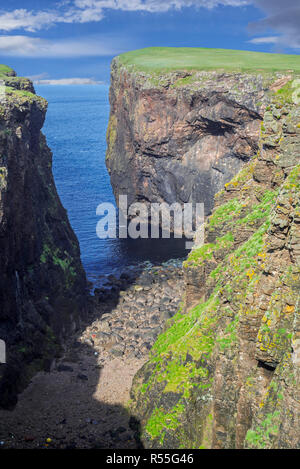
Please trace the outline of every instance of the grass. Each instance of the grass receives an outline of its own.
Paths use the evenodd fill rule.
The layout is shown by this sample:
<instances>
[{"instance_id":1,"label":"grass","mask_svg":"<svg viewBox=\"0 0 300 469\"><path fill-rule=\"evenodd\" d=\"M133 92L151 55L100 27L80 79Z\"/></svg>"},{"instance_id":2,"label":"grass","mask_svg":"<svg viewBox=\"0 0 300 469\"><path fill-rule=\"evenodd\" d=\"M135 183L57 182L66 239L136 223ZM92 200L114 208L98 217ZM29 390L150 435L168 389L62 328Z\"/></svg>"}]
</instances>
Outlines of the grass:
<instances>
[{"instance_id":1,"label":"grass","mask_svg":"<svg viewBox=\"0 0 300 469\"><path fill-rule=\"evenodd\" d=\"M128 52L120 55L119 58L124 65L133 65L136 69L148 72L183 70L207 70L218 69L242 71L264 71L269 72L291 70L299 74L300 70L300 55L293 55L244 51L224 49L196 48L152 47Z\"/></svg>"}]
</instances>

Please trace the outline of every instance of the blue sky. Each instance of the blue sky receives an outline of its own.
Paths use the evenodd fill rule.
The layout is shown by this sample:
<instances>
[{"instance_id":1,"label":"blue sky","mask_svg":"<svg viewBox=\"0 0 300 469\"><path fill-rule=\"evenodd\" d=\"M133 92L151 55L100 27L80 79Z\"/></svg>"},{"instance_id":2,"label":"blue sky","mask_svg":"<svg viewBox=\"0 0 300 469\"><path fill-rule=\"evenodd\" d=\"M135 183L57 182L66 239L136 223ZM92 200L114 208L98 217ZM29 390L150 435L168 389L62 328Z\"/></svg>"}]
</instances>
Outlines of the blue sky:
<instances>
[{"instance_id":1,"label":"blue sky","mask_svg":"<svg viewBox=\"0 0 300 469\"><path fill-rule=\"evenodd\" d=\"M109 81L109 65L113 56L129 50L152 46L173 46L210 47L300 54L300 0L107 0L25 0L7 0L0 8L0 62L10 65L21 75L30 76L37 80L79 79L102 81Z\"/></svg>"}]
</instances>

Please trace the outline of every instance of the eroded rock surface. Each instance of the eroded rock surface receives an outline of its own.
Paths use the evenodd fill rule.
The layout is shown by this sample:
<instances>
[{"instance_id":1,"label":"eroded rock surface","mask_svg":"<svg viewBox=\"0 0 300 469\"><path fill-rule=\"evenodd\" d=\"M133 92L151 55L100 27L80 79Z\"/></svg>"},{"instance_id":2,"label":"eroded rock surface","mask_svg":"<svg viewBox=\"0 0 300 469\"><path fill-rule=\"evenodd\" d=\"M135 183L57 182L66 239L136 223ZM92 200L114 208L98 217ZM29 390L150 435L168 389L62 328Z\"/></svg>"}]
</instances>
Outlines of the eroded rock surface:
<instances>
[{"instance_id":1,"label":"eroded rock surface","mask_svg":"<svg viewBox=\"0 0 300 469\"><path fill-rule=\"evenodd\" d=\"M0 102L0 295L0 338L6 342L7 354L7 364L0 364L0 406L9 406L15 404L17 392L22 389L36 371L49 367L58 350L61 339L77 326L87 306L85 274L81 264L78 242L69 223L66 212L61 203L57 194L51 170L52 156L41 130L45 117L48 102L35 95L32 83L27 79L17 78L12 71L0 77L6 84L5 93Z\"/></svg>"},{"instance_id":2,"label":"eroded rock surface","mask_svg":"<svg viewBox=\"0 0 300 469\"><path fill-rule=\"evenodd\" d=\"M273 94L272 103L266 110L262 126L258 153L217 195L213 212L206 224L205 246L194 249L185 263L185 305L174 317L165 333L161 334L152 349L149 360L137 374L132 389L133 411L141 424L143 444L148 448L300 448L300 416L299 304L300 282L300 219L299 215L300 173L299 157L300 127L300 107L293 104L291 82Z\"/></svg>"},{"instance_id":3,"label":"eroded rock surface","mask_svg":"<svg viewBox=\"0 0 300 469\"><path fill-rule=\"evenodd\" d=\"M270 75L206 72L179 72L152 76L148 74L128 69L116 57L112 64L110 96L111 111L107 137L108 147L106 161L117 203L119 195L127 194L129 204L136 201L143 202L171 203L204 202L206 215L211 212L214 194L220 190L257 151L260 125L263 115L263 110L267 101L267 90L276 79L276 75Z\"/></svg>"}]
</instances>

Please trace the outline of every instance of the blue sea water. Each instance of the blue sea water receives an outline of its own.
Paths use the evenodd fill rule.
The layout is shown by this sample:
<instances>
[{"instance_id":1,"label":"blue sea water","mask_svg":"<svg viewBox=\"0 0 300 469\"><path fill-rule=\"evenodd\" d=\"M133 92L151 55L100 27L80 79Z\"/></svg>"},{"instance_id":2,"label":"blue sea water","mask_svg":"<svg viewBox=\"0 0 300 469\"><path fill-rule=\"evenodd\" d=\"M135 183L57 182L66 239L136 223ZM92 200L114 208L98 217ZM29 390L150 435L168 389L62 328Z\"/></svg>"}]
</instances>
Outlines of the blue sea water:
<instances>
[{"instance_id":1,"label":"blue sea water","mask_svg":"<svg viewBox=\"0 0 300 469\"><path fill-rule=\"evenodd\" d=\"M69 86L41 85L36 87L36 93L47 99L49 106L43 130L53 154L53 171L57 189L63 204L67 211L72 226L79 240L81 251L81 258L89 279L94 281L104 275L121 273L128 266L136 265L148 261L154 264L159 264L173 258L181 258L187 256L183 240L163 240L99 239L96 234L96 225L100 218L96 213L96 209L99 204L104 202L115 203L108 173L105 164L106 140L106 132L109 115L108 85L73 85Z\"/></svg>"}]
</instances>

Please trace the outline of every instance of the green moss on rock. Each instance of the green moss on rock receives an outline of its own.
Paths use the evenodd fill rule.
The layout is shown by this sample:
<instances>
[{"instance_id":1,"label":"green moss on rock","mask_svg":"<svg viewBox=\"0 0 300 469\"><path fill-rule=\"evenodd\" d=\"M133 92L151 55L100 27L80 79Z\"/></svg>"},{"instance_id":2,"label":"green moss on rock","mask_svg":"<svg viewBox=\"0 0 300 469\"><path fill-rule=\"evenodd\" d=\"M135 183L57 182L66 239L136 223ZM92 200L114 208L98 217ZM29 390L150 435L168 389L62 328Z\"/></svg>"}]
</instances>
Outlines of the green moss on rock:
<instances>
[{"instance_id":1,"label":"green moss on rock","mask_svg":"<svg viewBox=\"0 0 300 469\"><path fill-rule=\"evenodd\" d=\"M185 263L185 271L187 287L185 305L169 322L167 328L158 338L151 351L149 360L134 380L131 410L142 422L142 439L146 447L181 448L221 447L225 448L242 447L261 448L292 447L300 444L298 433L292 427L300 408L294 409L291 403L295 401L300 380L296 359L300 356L299 311L300 270L298 260L300 243L299 224L300 164L293 165L299 144L287 127L298 121L298 114L289 99L290 89L289 83L281 93L277 93L264 122L266 133L273 132L273 123L279 124L284 141L265 146L264 134L261 138L259 154L216 196L217 206L205 224L206 242L203 246L192 250ZM193 293L198 286L202 300L191 308ZM285 108L279 115L275 111L278 95L282 98Z\"/></svg>"}]
</instances>

